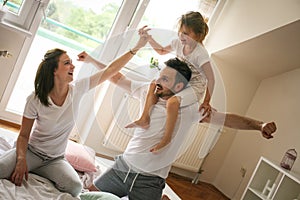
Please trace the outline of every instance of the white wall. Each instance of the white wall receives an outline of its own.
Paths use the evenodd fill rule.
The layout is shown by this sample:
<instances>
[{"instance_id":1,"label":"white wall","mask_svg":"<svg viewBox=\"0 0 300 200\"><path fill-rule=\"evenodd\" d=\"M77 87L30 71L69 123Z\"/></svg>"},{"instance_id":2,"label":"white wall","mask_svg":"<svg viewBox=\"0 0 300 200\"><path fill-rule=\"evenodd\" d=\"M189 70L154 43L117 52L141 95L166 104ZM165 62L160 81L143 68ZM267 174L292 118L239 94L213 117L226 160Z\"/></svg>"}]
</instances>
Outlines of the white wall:
<instances>
[{"instance_id":1,"label":"white wall","mask_svg":"<svg viewBox=\"0 0 300 200\"><path fill-rule=\"evenodd\" d=\"M286 1L274 0L256 0L252 1L244 0L228 0L215 25L210 30L209 36L206 42L206 46L211 53L214 61L217 65L223 78L226 93L227 111L267 121L274 120L280 125L282 122L278 118L281 112L275 113L270 109L285 105L285 103L278 104L274 102L274 99L270 99L266 89L260 103L261 111L251 110L254 105L259 92L262 90L262 84L259 79L249 72L242 70L236 66L231 65L233 55L228 55L231 59L226 59L226 55L221 58L217 56L218 52L242 42L252 39L260 35L300 19L300 2L296 0ZM282 137L269 141L263 139L255 132L239 131L236 135L236 131L229 129L225 129L225 133L223 133L218 142L204 163L203 168L204 172L200 177L200 181L210 182L229 197L233 197L238 189L237 198L247 182L252 171L260 155L265 155L268 157L281 159L287 148L279 150L273 151L275 141L279 141L288 146L289 142L288 138ZM246 167L248 172L243 180L240 173L241 166ZM276 83L273 92L279 96L283 95L276 88L278 85ZM294 95L285 97L293 99ZM280 135L280 127L276 133ZM269 144L273 147L268 149ZM239 189L240 182L243 183ZM298 137L295 141L300 141ZM253 137L256 139L248 139ZM251 153L252 152L255 148L255 152Z\"/></svg>"},{"instance_id":2,"label":"white wall","mask_svg":"<svg viewBox=\"0 0 300 200\"><path fill-rule=\"evenodd\" d=\"M300 152L300 140L299 123L300 105L299 107L300 97L299 89L300 83L300 65L298 69L294 70L275 77L264 80L260 85L248 110L247 115L266 121L274 120L277 125L277 130L274 138L270 140L263 139L261 135L254 131L238 131L220 171L215 181L216 186L229 197L233 197L239 185L239 181L242 181L240 189L237 193L235 199L239 199L261 155L269 159L280 162L287 150L294 147L299 154ZM300 175L300 159L298 158L293 166L292 170ZM248 170L243 181L239 171L241 167L244 167Z\"/></svg>"},{"instance_id":3,"label":"white wall","mask_svg":"<svg viewBox=\"0 0 300 200\"><path fill-rule=\"evenodd\" d=\"M206 42L206 46L210 52L214 52L244 41L270 31L277 28L295 21L300 18L300 4L299 0L286 0L288 1L280 0L227 0L224 8L222 12L213 27L210 27L209 37Z\"/></svg>"}]
</instances>

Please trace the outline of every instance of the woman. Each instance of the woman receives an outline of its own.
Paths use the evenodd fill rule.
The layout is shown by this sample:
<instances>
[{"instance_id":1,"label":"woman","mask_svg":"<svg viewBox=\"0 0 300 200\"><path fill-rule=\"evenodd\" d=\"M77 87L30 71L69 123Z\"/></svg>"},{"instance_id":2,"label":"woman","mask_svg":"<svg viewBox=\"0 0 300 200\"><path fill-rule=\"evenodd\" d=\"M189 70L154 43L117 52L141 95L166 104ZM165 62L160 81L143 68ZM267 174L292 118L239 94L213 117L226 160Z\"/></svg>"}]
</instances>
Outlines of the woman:
<instances>
[{"instance_id":1,"label":"woman","mask_svg":"<svg viewBox=\"0 0 300 200\"><path fill-rule=\"evenodd\" d=\"M9 178L16 186L21 186L24 177L28 180L28 173L31 172L46 178L52 181L58 190L69 193L75 197L81 192L82 186L81 182L76 172L69 163L65 160L64 155L68 140L68 136L72 129L77 115L80 101L82 96L89 90L93 88L109 78L120 70L134 55L132 51L137 51L146 44L146 39L141 37L136 46L107 67L95 74L91 76L75 82L72 85L74 68L72 61L64 50L58 49L49 50L40 64L35 77L35 92L28 96L23 115L21 129L17 140L16 149L12 149L0 157L0 178ZM83 60L82 56L87 53L84 52L78 55L78 60Z\"/></svg>"}]
</instances>

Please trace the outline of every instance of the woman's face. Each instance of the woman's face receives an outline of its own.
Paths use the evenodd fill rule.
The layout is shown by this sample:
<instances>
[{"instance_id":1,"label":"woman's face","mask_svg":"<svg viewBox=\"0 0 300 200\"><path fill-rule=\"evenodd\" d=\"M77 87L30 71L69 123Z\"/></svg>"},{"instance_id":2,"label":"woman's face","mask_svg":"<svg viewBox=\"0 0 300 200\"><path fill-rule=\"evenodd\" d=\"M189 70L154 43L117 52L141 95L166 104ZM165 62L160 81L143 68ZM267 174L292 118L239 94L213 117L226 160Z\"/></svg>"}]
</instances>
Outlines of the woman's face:
<instances>
[{"instance_id":1,"label":"woman's face","mask_svg":"<svg viewBox=\"0 0 300 200\"><path fill-rule=\"evenodd\" d=\"M55 68L54 74L55 80L58 80L62 82L66 82L68 83L72 81L73 81L73 74L75 66L72 63L72 61L66 53L64 53L59 57L58 66L56 70Z\"/></svg>"},{"instance_id":2,"label":"woman's face","mask_svg":"<svg viewBox=\"0 0 300 200\"><path fill-rule=\"evenodd\" d=\"M180 29L179 34L179 38L182 44L185 45L189 45L193 44L199 40L199 38L197 34L190 28L186 27L188 26L182 25L182 27Z\"/></svg>"}]
</instances>

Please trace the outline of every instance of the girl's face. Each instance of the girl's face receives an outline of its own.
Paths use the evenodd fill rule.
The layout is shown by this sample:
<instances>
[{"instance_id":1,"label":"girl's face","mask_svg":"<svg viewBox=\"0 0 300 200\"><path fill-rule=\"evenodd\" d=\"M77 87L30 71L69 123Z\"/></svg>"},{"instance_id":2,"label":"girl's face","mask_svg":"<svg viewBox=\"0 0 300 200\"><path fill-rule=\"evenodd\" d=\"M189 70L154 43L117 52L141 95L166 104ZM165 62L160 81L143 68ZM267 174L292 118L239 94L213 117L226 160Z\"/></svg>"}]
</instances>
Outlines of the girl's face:
<instances>
[{"instance_id":1,"label":"girl's face","mask_svg":"<svg viewBox=\"0 0 300 200\"><path fill-rule=\"evenodd\" d=\"M55 79L60 81L69 83L69 82L73 81L73 74L75 66L72 63L72 61L66 53L64 53L59 57L58 66L56 70L55 68L54 75Z\"/></svg>"},{"instance_id":2,"label":"girl's face","mask_svg":"<svg viewBox=\"0 0 300 200\"><path fill-rule=\"evenodd\" d=\"M179 38L182 44L185 45L189 45L193 44L199 40L199 36L190 28L189 29L186 25L182 25L182 26L179 31Z\"/></svg>"}]
</instances>

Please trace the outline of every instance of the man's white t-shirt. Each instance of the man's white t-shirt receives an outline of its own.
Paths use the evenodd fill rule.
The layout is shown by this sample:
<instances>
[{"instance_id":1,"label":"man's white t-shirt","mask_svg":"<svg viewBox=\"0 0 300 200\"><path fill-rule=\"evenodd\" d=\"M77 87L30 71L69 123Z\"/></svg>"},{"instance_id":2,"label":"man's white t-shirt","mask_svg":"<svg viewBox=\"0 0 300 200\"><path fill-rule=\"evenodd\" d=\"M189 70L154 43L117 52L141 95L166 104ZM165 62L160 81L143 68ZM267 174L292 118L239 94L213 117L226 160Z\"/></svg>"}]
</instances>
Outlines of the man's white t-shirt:
<instances>
[{"instance_id":1,"label":"man's white t-shirt","mask_svg":"<svg viewBox=\"0 0 300 200\"><path fill-rule=\"evenodd\" d=\"M172 163L183 153L187 146L183 145L190 132L189 130L193 123L198 122L202 116L198 111L198 103L194 103L180 108L176 125L171 143L159 152L155 153L150 152L150 149L159 143L163 136L165 129L166 115L166 110L165 106L167 101L160 99L153 107L151 114L150 128L146 129L136 128L133 136L129 142L125 151L123 157L127 164L134 170L140 173L155 175L165 178L167 177ZM143 108L149 85L141 82L132 82L131 89L132 95L140 100L140 109L143 110Z\"/></svg>"},{"instance_id":2,"label":"man's white t-shirt","mask_svg":"<svg viewBox=\"0 0 300 200\"><path fill-rule=\"evenodd\" d=\"M69 135L73 127L78 113L79 105L81 98L89 89L89 78L85 78L76 82L73 84L69 84L69 88L67 96L62 106L58 106L53 103L49 96L48 99L51 105L47 107L42 104L39 99L35 96L34 92L28 96L24 111L23 116L30 119L35 119L35 121L30 135L29 144L38 152L44 155L52 158L64 155Z\"/></svg>"}]
</instances>

